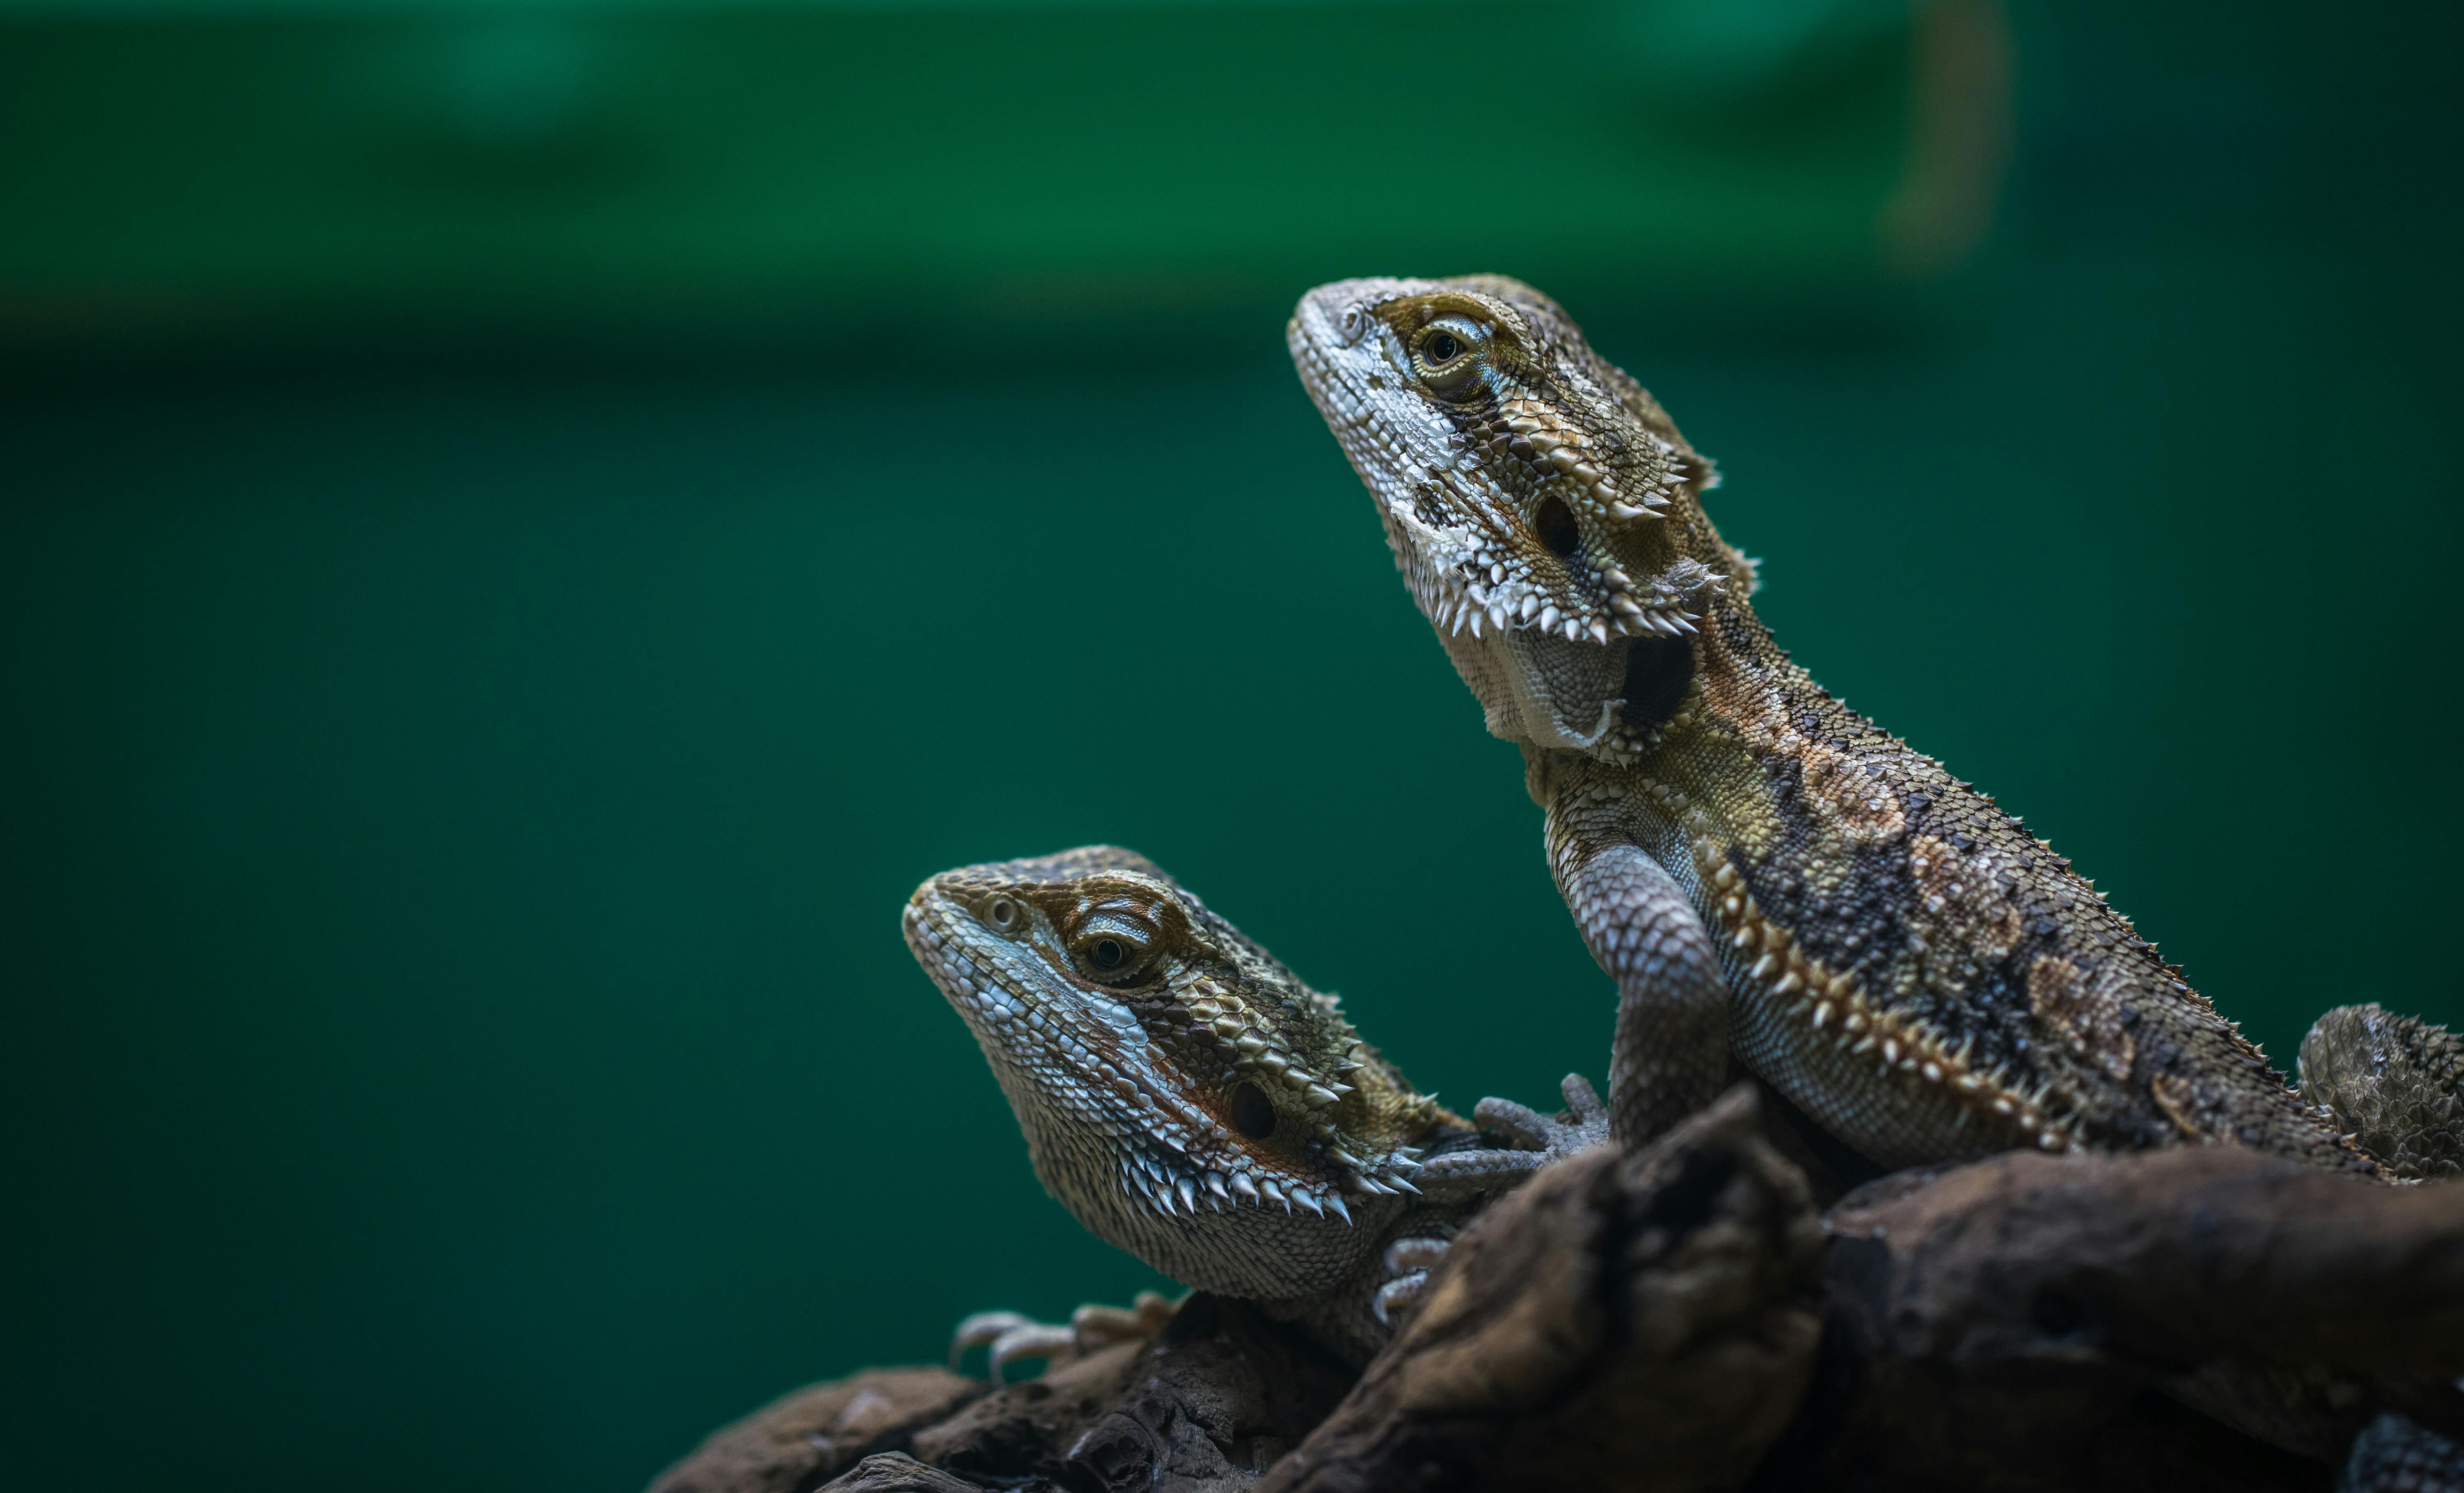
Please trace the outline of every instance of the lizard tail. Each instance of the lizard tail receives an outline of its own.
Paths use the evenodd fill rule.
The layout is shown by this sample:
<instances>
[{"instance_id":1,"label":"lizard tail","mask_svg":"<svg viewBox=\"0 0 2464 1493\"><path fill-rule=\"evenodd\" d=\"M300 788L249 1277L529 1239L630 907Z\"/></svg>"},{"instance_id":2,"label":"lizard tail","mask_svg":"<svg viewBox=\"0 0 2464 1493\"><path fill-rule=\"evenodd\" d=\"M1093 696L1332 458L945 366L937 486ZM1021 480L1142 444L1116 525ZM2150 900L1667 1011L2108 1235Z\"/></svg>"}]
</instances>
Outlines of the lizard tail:
<instances>
[{"instance_id":1,"label":"lizard tail","mask_svg":"<svg viewBox=\"0 0 2464 1493\"><path fill-rule=\"evenodd\" d=\"M2402 1178L2422 1179L2464 1175L2464 1041L2447 1029L2389 1012L2375 1003L2337 1007L2324 1014L2303 1039L2297 1063L2302 1098L2325 1110L2329 1121Z\"/></svg>"}]
</instances>

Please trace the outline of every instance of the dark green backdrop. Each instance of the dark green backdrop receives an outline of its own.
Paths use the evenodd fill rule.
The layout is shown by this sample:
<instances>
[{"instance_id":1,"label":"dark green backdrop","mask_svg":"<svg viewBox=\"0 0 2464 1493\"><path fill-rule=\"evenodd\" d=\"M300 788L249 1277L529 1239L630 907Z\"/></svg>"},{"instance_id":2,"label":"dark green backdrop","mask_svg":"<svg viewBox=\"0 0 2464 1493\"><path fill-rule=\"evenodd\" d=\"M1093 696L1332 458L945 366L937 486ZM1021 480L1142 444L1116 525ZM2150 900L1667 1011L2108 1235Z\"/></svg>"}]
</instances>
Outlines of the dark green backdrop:
<instances>
[{"instance_id":1,"label":"dark green backdrop","mask_svg":"<svg viewBox=\"0 0 2464 1493\"><path fill-rule=\"evenodd\" d=\"M960 1313L998 1305L1050 1314L1150 1284L1042 1197L982 1062L896 939L899 899L935 868L1107 839L1147 850L1326 988L1424 1086L1542 1100L1569 1065L1599 1071L1611 1002L1549 887L1513 750L1492 741L1395 580L1369 506L1287 372L1272 309L1062 358L1006 339L943 373L816 332L737 357L718 347L387 353L398 341L19 355L0 412L6 684L11 1274L7 1481L16 1487L624 1490L762 1397L865 1363L930 1359ZM1765 615L1826 684L2028 816L2282 1061L2319 1007L2365 998L2455 1021L2457 516L2453 129L2443 42L2405 24L2214 5L2158 21L2121 5L2018 14L2020 127L2013 183L1983 258L1929 289L1758 311L1751 284L1688 310L1601 270L1573 309L1729 472L1714 514L1766 568ZM1523 266L1338 264L1358 273Z\"/></svg>"}]
</instances>

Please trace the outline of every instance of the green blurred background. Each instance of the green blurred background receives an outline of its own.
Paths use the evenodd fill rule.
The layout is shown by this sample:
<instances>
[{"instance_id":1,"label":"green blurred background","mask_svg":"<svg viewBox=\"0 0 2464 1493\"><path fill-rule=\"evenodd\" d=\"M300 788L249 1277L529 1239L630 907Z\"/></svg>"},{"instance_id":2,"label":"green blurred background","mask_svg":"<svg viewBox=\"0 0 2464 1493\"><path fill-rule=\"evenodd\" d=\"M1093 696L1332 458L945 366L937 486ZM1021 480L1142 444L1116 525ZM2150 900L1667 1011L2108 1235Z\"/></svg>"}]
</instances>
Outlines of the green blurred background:
<instances>
[{"instance_id":1,"label":"green blurred background","mask_svg":"<svg viewBox=\"0 0 2464 1493\"><path fill-rule=\"evenodd\" d=\"M625 1490L763 1397L866 1363L932 1359L957 1315L995 1305L1050 1314L1152 1284L1042 1197L984 1065L896 939L901 897L942 867L1107 839L1147 850L1326 988L1426 1087L1543 1100L1570 1065L1600 1071L1611 999L1554 900L1519 778L1396 582L1370 508L1284 363L1282 316L1309 282L1355 273L1515 272L1558 294L1729 472L1714 513L1766 565L1765 614L1826 684L2029 817L2283 1061L2318 1008L2365 998L2455 1021L2456 673L2448 585L2458 538L2455 34L2428 9L1683 0L1541 4L32 4L0 2L0 598L7 648L10 1268L7 1482L25 1488Z\"/></svg>"}]
</instances>

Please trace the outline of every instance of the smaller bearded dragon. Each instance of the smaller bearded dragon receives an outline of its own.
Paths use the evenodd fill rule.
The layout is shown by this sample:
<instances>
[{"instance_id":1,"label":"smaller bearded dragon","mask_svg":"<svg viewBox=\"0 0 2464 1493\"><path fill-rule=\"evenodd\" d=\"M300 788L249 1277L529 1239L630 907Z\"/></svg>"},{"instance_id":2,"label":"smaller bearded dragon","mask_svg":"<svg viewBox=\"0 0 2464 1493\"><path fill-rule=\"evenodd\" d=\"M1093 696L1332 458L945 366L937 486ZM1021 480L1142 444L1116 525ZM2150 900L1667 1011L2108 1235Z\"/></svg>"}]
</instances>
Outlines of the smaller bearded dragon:
<instances>
[{"instance_id":1,"label":"smaller bearded dragon","mask_svg":"<svg viewBox=\"0 0 2464 1493\"><path fill-rule=\"evenodd\" d=\"M1412 1300L1458 1227L1488 1197L1555 1158L1607 1140L1605 1112L1587 1082L1569 1077L1565 1121L1501 1100L1483 1100L1470 1124L1415 1087L1352 1027L1333 997L1316 992L1149 861L1126 849L1092 845L1041 858L963 867L929 879L911 896L902 920L909 948L976 1037L1015 1111L1038 1179L1089 1230L1178 1282L1258 1303L1354 1362L1367 1360L1390 1334L1390 1315ZM1045 1326L1011 1312L983 1312L960 1324L955 1350L989 1343L996 1378L1006 1360L1057 1355L1155 1329L1171 1308L1151 1292L1133 1309L1082 1306L1069 1326Z\"/></svg>"}]
</instances>

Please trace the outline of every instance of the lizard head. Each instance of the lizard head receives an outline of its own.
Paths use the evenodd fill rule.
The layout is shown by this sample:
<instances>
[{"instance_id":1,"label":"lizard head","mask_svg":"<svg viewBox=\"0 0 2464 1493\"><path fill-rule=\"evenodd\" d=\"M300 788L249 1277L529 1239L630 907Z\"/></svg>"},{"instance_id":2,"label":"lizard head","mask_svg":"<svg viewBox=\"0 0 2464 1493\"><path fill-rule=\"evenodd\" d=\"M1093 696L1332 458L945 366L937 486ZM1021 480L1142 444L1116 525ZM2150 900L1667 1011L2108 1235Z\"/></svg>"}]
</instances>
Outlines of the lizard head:
<instances>
[{"instance_id":1,"label":"lizard head","mask_svg":"<svg viewBox=\"0 0 2464 1493\"><path fill-rule=\"evenodd\" d=\"M1375 498L1398 567L1498 736L1541 747L1613 751L1665 719L1691 675L1695 626L1722 591L1750 589L1750 565L1718 538L1698 500L1716 476L1642 386L1593 352L1574 324L1549 299L1511 278L1480 275L1440 280L1355 279L1319 287L1301 298L1287 338L1302 381Z\"/></svg>"},{"instance_id":2,"label":"lizard head","mask_svg":"<svg viewBox=\"0 0 2464 1493\"><path fill-rule=\"evenodd\" d=\"M1149 862L1128 850L1100 846L944 872L916 889L903 914L909 948L974 1034L1013 1107L1040 1180L1090 1231L1192 1286L1265 1299L1307 1295L1334 1284L1378 1248L1381 1222L1402 1212L1420 1144L1463 1122L1413 1087L1356 1035L1331 997L1317 993Z\"/></svg>"}]
</instances>

